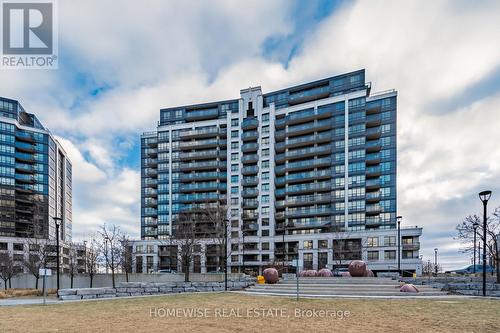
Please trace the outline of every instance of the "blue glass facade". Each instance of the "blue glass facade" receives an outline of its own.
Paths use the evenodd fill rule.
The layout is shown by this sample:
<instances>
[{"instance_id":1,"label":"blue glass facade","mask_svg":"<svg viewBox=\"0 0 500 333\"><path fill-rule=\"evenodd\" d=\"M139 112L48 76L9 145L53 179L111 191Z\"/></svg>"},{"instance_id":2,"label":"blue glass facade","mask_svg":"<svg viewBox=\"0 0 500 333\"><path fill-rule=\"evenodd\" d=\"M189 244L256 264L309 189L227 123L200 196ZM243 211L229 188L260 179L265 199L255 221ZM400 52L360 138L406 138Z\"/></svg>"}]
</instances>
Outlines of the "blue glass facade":
<instances>
[{"instance_id":1,"label":"blue glass facade","mask_svg":"<svg viewBox=\"0 0 500 333\"><path fill-rule=\"evenodd\" d=\"M0 236L19 237L31 237L35 234L45 238L55 235L55 227L52 218L57 216L63 218L61 226L61 240L71 240L72 212L72 169L71 164L64 151L57 142L32 113L27 113L17 101L4 98L0 98Z\"/></svg>"}]
</instances>

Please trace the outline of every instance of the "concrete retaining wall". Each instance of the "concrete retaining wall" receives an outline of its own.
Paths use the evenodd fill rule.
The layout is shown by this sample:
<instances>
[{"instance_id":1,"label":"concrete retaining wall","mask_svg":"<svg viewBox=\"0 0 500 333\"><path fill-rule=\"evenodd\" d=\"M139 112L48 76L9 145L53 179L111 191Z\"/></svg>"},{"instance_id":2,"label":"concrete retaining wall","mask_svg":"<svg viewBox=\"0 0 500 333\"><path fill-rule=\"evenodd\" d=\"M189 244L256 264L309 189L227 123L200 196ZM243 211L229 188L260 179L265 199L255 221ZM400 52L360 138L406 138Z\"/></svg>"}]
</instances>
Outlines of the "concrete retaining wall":
<instances>
[{"instance_id":1,"label":"concrete retaining wall","mask_svg":"<svg viewBox=\"0 0 500 333\"><path fill-rule=\"evenodd\" d=\"M429 285L435 288L452 293L468 295L482 296L482 277L434 277L430 279L424 278L411 279L413 278L403 278L404 282L412 283L416 285ZM497 279L490 276L488 278L487 276L486 291L487 296L500 297L500 284L495 283Z\"/></svg>"},{"instance_id":2,"label":"concrete retaining wall","mask_svg":"<svg viewBox=\"0 0 500 333\"><path fill-rule=\"evenodd\" d=\"M184 273L168 274L158 274L130 273L128 282L180 282L184 281ZM21 274L14 277L11 282L13 288L35 288L35 277L31 274ZM202 274L200 273L190 273L190 280L196 282L224 282L224 273L218 273ZM112 279L111 274L96 274L93 279L93 288L112 287ZM74 276L73 288L86 288L90 287L90 279L88 275L82 274ZM71 286L69 275L60 274L60 288L70 288ZM53 276L47 277L47 288L56 288L57 285L55 271ZM115 283L126 281L126 275L121 273L115 275ZM232 279L238 279L245 274L236 274L232 273L227 275ZM38 289L42 290L42 278L39 279ZM0 280L0 289L4 289L3 280Z\"/></svg>"},{"instance_id":3,"label":"concrete retaining wall","mask_svg":"<svg viewBox=\"0 0 500 333\"><path fill-rule=\"evenodd\" d=\"M202 292L225 291L224 282L194 282L172 281L170 282L118 282L116 288L85 288L63 289L59 289L59 298L62 300L73 300L86 299L107 298L131 296L153 295L177 293L190 292ZM254 278L245 277L232 279L228 283L228 290L241 290L255 283Z\"/></svg>"}]
</instances>

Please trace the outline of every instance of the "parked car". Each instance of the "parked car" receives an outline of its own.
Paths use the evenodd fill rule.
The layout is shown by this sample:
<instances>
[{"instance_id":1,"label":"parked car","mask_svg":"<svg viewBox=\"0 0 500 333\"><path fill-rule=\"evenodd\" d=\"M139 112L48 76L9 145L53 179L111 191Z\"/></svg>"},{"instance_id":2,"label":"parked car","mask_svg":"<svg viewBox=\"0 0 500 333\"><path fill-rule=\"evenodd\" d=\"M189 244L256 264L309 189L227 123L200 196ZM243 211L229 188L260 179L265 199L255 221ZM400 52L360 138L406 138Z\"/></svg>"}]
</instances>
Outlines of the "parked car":
<instances>
[{"instance_id":1,"label":"parked car","mask_svg":"<svg viewBox=\"0 0 500 333\"><path fill-rule=\"evenodd\" d=\"M348 268L335 268L333 272L333 276L338 277L342 276L342 273L350 272L348 270Z\"/></svg>"},{"instance_id":2,"label":"parked car","mask_svg":"<svg viewBox=\"0 0 500 333\"><path fill-rule=\"evenodd\" d=\"M447 271L445 273L457 274L462 275L469 274L473 274L474 272L474 265L470 265L463 268L455 270ZM483 271L483 265L476 265L475 273L482 273ZM486 273L493 273L494 271L493 267L489 266L486 266Z\"/></svg>"},{"instance_id":3,"label":"parked car","mask_svg":"<svg viewBox=\"0 0 500 333\"><path fill-rule=\"evenodd\" d=\"M176 274L177 272L177 271L170 269L160 269L162 270L158 270L157 273L158 274Z\"/></svg>"}]
</instances>

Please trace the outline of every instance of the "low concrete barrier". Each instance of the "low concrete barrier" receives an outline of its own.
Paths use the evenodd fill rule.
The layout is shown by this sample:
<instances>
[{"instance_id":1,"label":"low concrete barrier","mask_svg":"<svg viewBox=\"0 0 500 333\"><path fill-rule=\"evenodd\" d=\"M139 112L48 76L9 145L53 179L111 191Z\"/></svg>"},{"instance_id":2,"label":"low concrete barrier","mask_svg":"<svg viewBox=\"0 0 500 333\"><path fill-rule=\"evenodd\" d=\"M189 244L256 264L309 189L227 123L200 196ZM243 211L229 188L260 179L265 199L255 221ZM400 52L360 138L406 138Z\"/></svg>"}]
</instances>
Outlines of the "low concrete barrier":
<instances>
[{"instance_id":1,"label":"low concrete barrier","mask_svg":"<svg viewBox=\"0 0 500 333\"><path fill-rule=\"evenodd\" d=\"M171 282L118 282L115 288L86 288L64 289L59 289L59 299L64 300L69 300L90 299L134 296L153 295L192 292L212 292L225 290L224 282L193 282L173 281ZM241 290L255 284L255 278L247 277L243 277L235 279L231 279L228 283L228 290Z\"/></svg>"}]
</instances>

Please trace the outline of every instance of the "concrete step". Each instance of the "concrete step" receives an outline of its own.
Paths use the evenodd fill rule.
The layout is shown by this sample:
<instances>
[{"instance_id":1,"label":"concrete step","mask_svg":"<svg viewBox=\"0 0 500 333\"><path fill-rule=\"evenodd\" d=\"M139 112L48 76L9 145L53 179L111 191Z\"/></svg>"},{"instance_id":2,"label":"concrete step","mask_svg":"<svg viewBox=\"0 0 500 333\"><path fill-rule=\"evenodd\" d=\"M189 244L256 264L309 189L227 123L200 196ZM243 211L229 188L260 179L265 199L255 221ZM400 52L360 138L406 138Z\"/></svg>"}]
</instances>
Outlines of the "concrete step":
<instances>
[{"instance_id":1,"label":"concrete step","mask_svg":"<svg viewBox=\"0 0 500 333\"><path fill-rule=\"evenodd\" d=\"M302 284L348 284L352 285L357 284L363 284L368 285L366 284L377 285L394 285L399 283L395 280L387 278L299 278L299 282ZM283 279L278 282L278 284L296 283L296 279L289 279L283 280Z\"/></svg>"},{"instance_id":2,"label":"concrete step","mask_svg":"<svg viewBox=\"0 0 500 333\"><path fill-rule=\"evenodd\" d=\"M399 291L398 286L343 286L321 287L315 286L299 285L299 289L305 290L320 291L345 291L358 292L378 290L381 291ZM258 285L249 288L251 289L258 290L296 290L296 285L278 285L274 286L264 285ZM438 291L440 290L430 287L418 287L418 291Z\"/></svg>"},{"instance_id":3,"label":"concrete step","mask_svg":"<svg viewBox=\"0 0 500 333\"><path fill-rule=\"evenodd\" d=\"M402 293L397 290L391 291L375 290L367 291L359 292L361 291L341 290L324 291L312 290L301 290L299 287L299 294L305 296L305 295L316 296L385 296L445 296L446 293L439 291L422 291L418 293ZM273 295L292 296L296 295L296 290L276 290L254 289L248 289L244 292L251 294Z\"/></svg>"}]
</instances>

